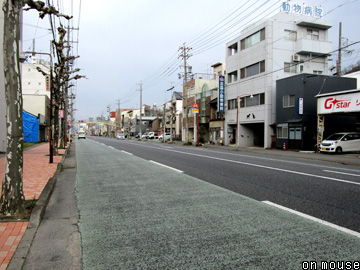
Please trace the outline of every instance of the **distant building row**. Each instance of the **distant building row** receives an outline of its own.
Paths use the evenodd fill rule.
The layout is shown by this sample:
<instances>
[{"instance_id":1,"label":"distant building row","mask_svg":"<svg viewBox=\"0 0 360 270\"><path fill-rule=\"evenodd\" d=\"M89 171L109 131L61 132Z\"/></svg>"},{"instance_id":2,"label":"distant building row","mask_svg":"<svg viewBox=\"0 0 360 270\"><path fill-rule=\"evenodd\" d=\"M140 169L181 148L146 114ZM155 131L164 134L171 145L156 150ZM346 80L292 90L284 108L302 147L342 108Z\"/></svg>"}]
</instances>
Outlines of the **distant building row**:
<instances>
[{"instance_id":1,"label":"distant building row","mask_svg":"<svg viewBox=\"0 0 360 270\"><path fill-rule=\"evenodd\" d=\"M93 134L113 136L120 132L128 136L134 136L141 132L152 131L157 133L170 132L173 138L184 141L191 140L227 145L270 147L282 147L312 150L319 139L337 131L360 131L360 91L355 78L334 77L328 75L329 66L328 57L333 53L333 46L328 40L328 30L332 26L323 20L299 14L282 12L269 19L255 23L247 28L235 39L226 43L226 56L225 63L217 63L212 66L213 74L196 74L184 82L182 93L174 92L171 100L158 109L144 105L141 111L137 109L118 109L110 115L110 122L103 119L87 121L86 129ZM49 92L47 92L44 78L34 69L34 65L44 65L36 61L29 65L23 65L24 109L40 118L41 138L46 140L47 133ZM319 105L323 96L333 100L332 107L339 106L338 100L355 104L351 110L334 110L324 118L324 113L319 113ZM218 90L221 79L225 81L224 92ZM0 152L4 147L4 139L0 135ZM143 117L140 125L140 113ZM0 120L0 132L3 127ZM359 72L353 76L360 77Z\"/></svg>"}]
</instances>

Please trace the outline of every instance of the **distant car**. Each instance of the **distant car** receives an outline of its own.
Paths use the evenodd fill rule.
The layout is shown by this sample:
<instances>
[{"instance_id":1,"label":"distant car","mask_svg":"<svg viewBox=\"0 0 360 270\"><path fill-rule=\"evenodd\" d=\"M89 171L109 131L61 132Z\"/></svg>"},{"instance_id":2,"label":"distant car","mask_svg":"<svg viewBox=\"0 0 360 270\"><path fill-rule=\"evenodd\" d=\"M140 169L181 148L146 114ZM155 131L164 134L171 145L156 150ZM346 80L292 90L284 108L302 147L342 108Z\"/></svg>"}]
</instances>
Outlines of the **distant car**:
<instances>
[{"instance_id":1,"label":"distant car","mask_svg":"<svg viewBox=\"0 0 360 270\"><path fill-rule=\"evenodd\" d=\"M124 134L118 134L117 137L117 139L125 140L125 138Z\"/></svg>"},{"instance_id":2,"label":"distant car","mask_svg":"<svg viewBox=\"0 0 360 270\"><path fill-rule=\"evenodd\" d=\"M146 132L142 134L142 139L146 139L148 134L148 132Z\"/></svg>"},{"instance_id":3,"label":"distant car","mask_svg":"<svg viewBox=\"0 0 360 270\"><path fill-rule=\"evenodd\" d=\"M78 139L82 139L80 138L86 139L86 133L84 131L80 131L78 134Z\"/></svg>"},{"instance_id":4,"label":"distant car","mask_svg":"<svg viewBox=\"0 0 360 270\"><path fill-rule=\"evenodd\" d=\"M165 141L170 141L171 137L170 133L165 133L165 137ZM163 141L164 135L164 134L161 134L159 137L159 141Z\"/></svg>"},{"instance_id":5,"label":"distant car","mask_svg":"<svg viewBox=\"0 0 360 270\"><path fill-rule=\"evenodd\" d=\"M320 145L320 152L324 153L327 152L332 153L336 152L336 153L360 151L360 133L350 132L352 133L347 133L343 132L345 133L335 133L331 135L323 141Z\"/></svg>"},{"instance_id":6,"label":"distant car","mask_svg":"<svg viewBox=\"0 0 360 270\"><path fill-rule=\"evenodd\" d=\"M148 139L154 139L155 137L155 133L153 132L149 132L146 137Z\"/></svg>"},{"instance_id":7,"label":"distant car","mask_svg":"<svg viewBox=\"0 0 360 270\"><path fill-rule=\"evenodd\" d=\"M134 137L136 138L140 138L140 133L139 133Z\"/></svg>"}]
</instances>

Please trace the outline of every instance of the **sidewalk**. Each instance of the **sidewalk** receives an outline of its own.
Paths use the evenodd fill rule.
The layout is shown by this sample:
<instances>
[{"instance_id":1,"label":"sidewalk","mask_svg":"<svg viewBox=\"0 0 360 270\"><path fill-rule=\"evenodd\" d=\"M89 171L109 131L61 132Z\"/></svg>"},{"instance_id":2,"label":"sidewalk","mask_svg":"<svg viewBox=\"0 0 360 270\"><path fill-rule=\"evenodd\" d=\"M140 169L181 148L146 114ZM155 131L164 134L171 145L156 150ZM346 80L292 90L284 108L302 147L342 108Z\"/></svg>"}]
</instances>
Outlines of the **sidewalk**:
<instances>
[{"instance_id":1,"label":"sidewalk","mask_svg":"<svg viewBox=\"0 0 360 270\"><path fill-rule=\"evenodd\" d=\"M65 149L59 149L60 156L54 156L53 164L49 163L49 143L45 143L24 151L23 178L23 188L25 200L39 199L41 193L51 177L53 177L63 157L62 155L65 153ZM14 221L10 222L0 222L0 270L6 269L30 222L17 222ZM0 176L2 181L4 176L5 162L5 157L0 157ZM0 192L1 190L1 184L0 186Z\"/></svg>"}]
</instances>

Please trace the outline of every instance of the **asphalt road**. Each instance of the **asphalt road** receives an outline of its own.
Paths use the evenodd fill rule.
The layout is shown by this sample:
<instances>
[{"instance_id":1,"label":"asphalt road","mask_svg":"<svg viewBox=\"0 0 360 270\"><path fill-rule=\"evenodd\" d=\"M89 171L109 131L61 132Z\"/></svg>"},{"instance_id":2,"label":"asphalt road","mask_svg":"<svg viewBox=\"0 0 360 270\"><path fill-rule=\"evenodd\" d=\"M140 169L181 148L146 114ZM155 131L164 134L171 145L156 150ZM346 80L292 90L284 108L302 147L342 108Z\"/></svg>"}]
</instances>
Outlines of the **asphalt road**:
<instances>
[{"instance_id":1,"label":"asphalt road","mask_svg":"<svg viewBox=\"0 0 360 270\"><path fill-rule=\"evenodd\" d=\"M285 160L240 153L213 151L134 141L118 141L113 139L89 138L76 141L77 183L77 201L80 217L79 227L81 236L83 270L92 269L320 269L321 263L345 262L352 266L359 264L360 234L306 218L263 202L269 200L280 204L276 199L290 203L306 204L305 209L320 208L315 212L329 209L341 216L336 209L342 207L343 216L353 216L351 224L356 224L354 216L360 214L354 205L357 200L348 196L359 193L359 182L354 175L359 174L357 168L296 160ZM336 202L334 190L347 202ZM329 170L348 174L332 175ZM253 193L256 199L252 199L247 195Z\"/></svg>"},{"instance_id":2,"label":"asphalt road","mask_svg":"<svg viewBox=\"0 0 360 270\"><path fill-rule=\"evenodd\" d=\"M360 168L332 163L326 163L318 161L293 159L274 156L268 156L230 151L222 151L155 143L151 141L145 142L134 140L117 140L109 138L91 137L95 140L128 152L145 159L150 160L181 170L186 174L227 189L260 201L269 201L355 231L360 232Z\"/></svg>"}]
</instances>

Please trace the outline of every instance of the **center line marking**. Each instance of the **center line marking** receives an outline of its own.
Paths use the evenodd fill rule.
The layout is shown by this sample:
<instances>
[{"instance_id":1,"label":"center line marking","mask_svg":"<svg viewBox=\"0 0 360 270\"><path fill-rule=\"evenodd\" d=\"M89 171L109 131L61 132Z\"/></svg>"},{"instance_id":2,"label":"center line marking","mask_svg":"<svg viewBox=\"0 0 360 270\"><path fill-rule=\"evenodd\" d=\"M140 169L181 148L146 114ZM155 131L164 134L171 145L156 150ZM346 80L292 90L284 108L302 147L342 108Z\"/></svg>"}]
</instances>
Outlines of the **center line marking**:
<instances>
[{"instance_id":1,"label":"center line marking","mask_svg":"<svg viewBox=\"0 0 360 270\"><path fill-rule=\"evenodd\" d=\"M148 161L150 162L161 166L171 169L180 173L183 173L183 171L179 170L174 168L160 163L150 160Z\"/></svg>"},{"instance_id":2,"label":"center line marking","mask_svg":"<svg viewBox=\"0 0 360 270\"><path fill-rule=\"evenodd\" d=\"M223 161L232 163L245 165L255 167L266 169L294 174L301 175L318 178L323 179L340 182L351 184L358 185L360 186L360 183L336 178L306 173L284 169L267 166L251 163L232 160L221 158L214 157L203 155L198 154L179 151L174 150L170 149L163 149L161 150L167 151L184 154L194 156ZM144 146L147 147L152 148L154 147Z\"/></svg>"},{"instance_id":3,"label":"center line marking","mask_svg":"<svg viewBox=\"0 0 360 270\"><path fill-rule=\"evenodd\" d=\"M279 205L269 201L263 201L263 203L270 205L289 212L308 219L322 224L327 226L338 230L360 238L360 233L346 228L340 226L323 220L309 215L303 213L286 207Z\"/></svg>"},{"instance_id":4,"label":"center line marking","mask_svg":"<svg viewBox=\"0 0 360 270\"><path fill-rule=\"evenodd\" d=\"M356 176L360 177L360 175L356 174L353 174L341 172L328 170L323 170L324 172L328 172L340 174L352 176Z\"/></svg>"}]
</instances>

